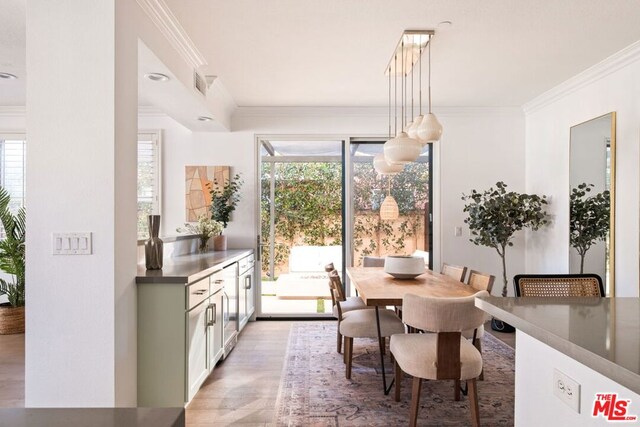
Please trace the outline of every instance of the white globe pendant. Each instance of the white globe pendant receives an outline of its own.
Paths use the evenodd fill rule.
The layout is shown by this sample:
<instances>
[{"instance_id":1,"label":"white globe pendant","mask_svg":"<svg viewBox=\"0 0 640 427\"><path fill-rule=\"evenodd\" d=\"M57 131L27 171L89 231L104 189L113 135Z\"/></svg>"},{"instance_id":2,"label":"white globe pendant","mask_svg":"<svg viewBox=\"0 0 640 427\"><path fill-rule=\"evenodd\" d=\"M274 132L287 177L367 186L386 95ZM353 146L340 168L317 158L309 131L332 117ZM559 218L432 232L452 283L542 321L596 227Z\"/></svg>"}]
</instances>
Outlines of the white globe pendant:
<instances>
[{"instance_id":1,"label":"white globe pendant","mask_svg":"<svg viewBox=\"0 0 640 427\"><path fill-rule=\"evenodd\" d=\"M400 172L404 169L404 165L398 164L389 164L386 160L383 153L380 153L375 156L373 160L373 164L374 168L379 174L384 175L389 175L396 174Z\"/></svg>"},{"instance_id":2,"label":"white globe pendant","mask_svg":"<svg viewBox=\"0 0 640 427\"><path fill-rule=\"evenodd\" d=\"M426 143L431 143L439 141L443 132L443 128L436 116L432 113L427 113L429 114L425 115L418 129L418 136L420 140Z\"/></svg>"},{"instance_id":3,"label":"white globe pendant","mask_svg":"<svg viewBox=\"0 0 640 427\"><path fill-rule=\"evenodd\" d=\"M408 136L411 138L419 140L418 134L418 130L421 123L423 119L423 115L418 115L412 123L408 128L407 131Z\"/></svg>"},{"instance_id":4,"label":"white globe pendant","mask_svg":"<svg viewBox=\"0 0 640 427\"><path fill-rule=\"evenodd\" d=\"M384 156L387 162L392 165L396 164L403 165L414 162L421 155L422 146L418 140L409 137L406 132L402 132L394 138L388 141L384 145Z\"/></svg>"}]
</instances>

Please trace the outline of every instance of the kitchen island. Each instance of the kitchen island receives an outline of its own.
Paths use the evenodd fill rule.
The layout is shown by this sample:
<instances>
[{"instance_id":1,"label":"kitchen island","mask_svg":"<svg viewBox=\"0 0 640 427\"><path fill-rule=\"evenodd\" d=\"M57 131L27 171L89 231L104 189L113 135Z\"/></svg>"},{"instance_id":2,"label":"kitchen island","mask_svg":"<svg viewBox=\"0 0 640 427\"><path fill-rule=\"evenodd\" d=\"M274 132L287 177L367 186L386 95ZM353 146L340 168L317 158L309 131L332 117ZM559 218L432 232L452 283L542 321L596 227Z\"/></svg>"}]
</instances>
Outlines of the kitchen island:
<instances>
[{"instance_id":1,"label":"kitchen island","mask_svg":"<svg viewBox=\"0 0 640 427\"><path fill-rule=\"evenodd\" d=\"M515 424L519 426L572 426L607 425L607 402L612 400L629 400L625 416L631 417L640 415L640 298L514 298L488 297L476 300L476 307L516 327ZM594 417L594 406L600 408Z\"/></svg>"}]
</instances>

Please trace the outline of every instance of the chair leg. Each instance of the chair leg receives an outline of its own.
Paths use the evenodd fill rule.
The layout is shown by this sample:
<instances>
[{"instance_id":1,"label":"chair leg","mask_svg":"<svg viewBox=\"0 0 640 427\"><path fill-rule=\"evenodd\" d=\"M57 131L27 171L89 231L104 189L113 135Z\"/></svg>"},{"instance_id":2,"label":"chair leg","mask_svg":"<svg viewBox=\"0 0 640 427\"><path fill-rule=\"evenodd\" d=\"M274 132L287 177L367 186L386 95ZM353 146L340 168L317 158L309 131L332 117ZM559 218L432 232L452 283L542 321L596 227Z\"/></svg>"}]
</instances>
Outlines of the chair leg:
<instances>
[{"instance_id":1,"label":"chair leg","mask_svg":"<svg viewBox=\"0 0 640 427\"><path fill-rule=\"evenodd\" d=\"M346 364L347 362L347 354L346 350L348 337L344 337L343 335L342 340L344 341L343 350L343 363Z\"/></svg>"},{"instance_id":2,"label":"chair leg","mask_svg":"<svg viewBox=\"0 0 640 427\"><path fill-rule=\"evenodd\" d=\"M456 401L460 401L460 391L461 385L460 380L454 380L454 400Z\"/></svg>"},{"instance_id":3,"label":"chair leg","mask_svg":"<svg viewBox=\"0 0 640 427\"><path fill-rule=\"evenodd\" d=\"M473 427L479 427L480 425L479 407L478 404L477 389L476 378L467 381L468 393L469 402L471 411L471 419Z\"/></svg>"},{"instance_id":4,"label":"chair leg","mask_svg":"<svg viewBox=\"0 0 640 427\"><path fill-rule=\"evenodd\" d=\"M345 337L345 349L346 365L346 369L345 373L346 375L346 379L351 379L352 362L353 342L353 338L351 337Z\"/></svg>"},{"instance_id":5,"label":"chair leg","mask_svg":"<svg viewBox=\"0 0 640 427\"><path fill-rule=\"evenodd\" d=\"M342 353L342 336L339 331L339 327L340 325L338 323L337 338L337 351L339 354Z\"/></svg>"},{"instance_id":6,"label":"chair leg","mask_svg":"<svg viewBox=\"0 0 640 427\"><path fill-rule=\"evenodd\" d=\"M475 344L474 344L476 348L480 353L482 356L482 348L481 341L480 339L476 339ZM479 377L477 378L481 381L485 380L484 379L484 368L483 368Z\"/></svg>"},{"instance_id":7,"label":"chair leg","mask_svg":"<svg viewBox=\"0 0 640 427\"><path fill-rule=\"evenodd\" d=\"M413 377L412 397L410 411L410 424L409 422L410 427L417 427L417 421L420 399L421 385L422 379L418 377Z\"/></svg>"},{"instance_id":8,"label":"chair leg","mask_svg":"<svg viewBox=\"0 0 640 427\"><path fill-rule=\"evenodd\" d=\"M387 354L386 353L386 342L385 337L380 337L379 342L380 340L380 346L382 354L383 355Z\"/></svg>"},{"instance_id":9,"label":"chair leg","mask_svg":"<svg viewBox=\"0 0 640 427\"><path fill-rule=\"evenodd\" d=\"M403 372L399 364L395 360L394 364L395 368L395 400L396 402L400 402L401 389L401 385L403 374Z\"/></svg>"}]
</instances>

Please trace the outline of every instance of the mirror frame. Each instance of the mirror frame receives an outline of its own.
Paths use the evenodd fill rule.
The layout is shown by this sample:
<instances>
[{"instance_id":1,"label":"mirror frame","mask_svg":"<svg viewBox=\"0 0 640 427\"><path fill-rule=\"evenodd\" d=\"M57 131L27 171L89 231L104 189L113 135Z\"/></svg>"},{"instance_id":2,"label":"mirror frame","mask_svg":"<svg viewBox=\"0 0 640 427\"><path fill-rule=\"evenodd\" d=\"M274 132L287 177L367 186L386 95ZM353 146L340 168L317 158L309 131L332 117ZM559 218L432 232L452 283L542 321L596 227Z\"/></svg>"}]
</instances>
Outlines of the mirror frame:
<instances>
[{"instance_id":1,"label":"mirror frame","mask_svg":"<svg viewBox=\"0 0 640 427\"><path fill-rule=\"evenodd\" d=\"M610 146L610 219L609 244L608 248L609 254L608 266L609 270L609 284L606 283L606 277L603 278L606 297L615 297L615 218L615 203L616 199L615 195L616 181L616 125L617 119L615 110L576 124L570 127L568 164L569 162L569 182L571 178L571 131L574 127L611 115ZM569 253L572 247L569 244ZM572 189L569 188L569 195Z\"/></svg>"}]
</instances>

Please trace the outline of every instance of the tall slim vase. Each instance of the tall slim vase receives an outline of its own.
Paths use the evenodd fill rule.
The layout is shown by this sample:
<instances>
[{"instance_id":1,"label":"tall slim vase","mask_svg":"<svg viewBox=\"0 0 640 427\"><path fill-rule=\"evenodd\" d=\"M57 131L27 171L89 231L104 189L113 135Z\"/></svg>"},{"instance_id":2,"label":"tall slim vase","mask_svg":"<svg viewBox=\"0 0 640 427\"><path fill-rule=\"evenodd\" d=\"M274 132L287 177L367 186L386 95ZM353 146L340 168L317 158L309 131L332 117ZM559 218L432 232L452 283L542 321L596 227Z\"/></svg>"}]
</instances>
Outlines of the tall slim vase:
<instances>
[{"instance_id":1,"label":"tall slim vase","mask_svg":"<svg viewBox=\"0 0 640 427\"><path fill-rule=\"evenodd\" d=\"M145 242L145 257L146 269L151 270L158 270L163 268L163 241L158 237L160 225L160 215L148 215L148 225L150 237Z\"/></svg>"}]
</instances>

